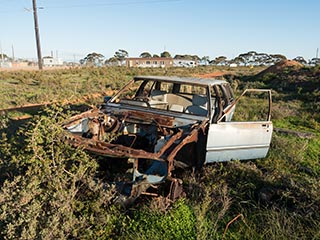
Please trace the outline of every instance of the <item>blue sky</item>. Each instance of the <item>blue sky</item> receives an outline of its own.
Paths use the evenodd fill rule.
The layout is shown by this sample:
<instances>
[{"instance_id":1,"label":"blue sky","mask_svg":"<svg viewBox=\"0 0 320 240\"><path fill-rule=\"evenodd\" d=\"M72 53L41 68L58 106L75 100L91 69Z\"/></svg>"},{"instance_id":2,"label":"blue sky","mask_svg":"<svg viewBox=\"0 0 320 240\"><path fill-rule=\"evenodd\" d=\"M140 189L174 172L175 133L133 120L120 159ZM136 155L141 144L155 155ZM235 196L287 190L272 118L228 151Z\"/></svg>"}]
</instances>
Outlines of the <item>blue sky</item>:
<instances>
[{"instance_id":1,"label":"blue sky","mask_svg":"<svg viewBox=\"0 0 320 240\"><path fill-rule=\"evenodd\" d=\"M308 59L315 57L317 48L320 48L320 16L320 0L314 0L214 0L71 0L37 0L39 20L42 50L43 56L50 55L52 51L58 51L59 57L70 60L83 58L87 54L91 52L99 52L109 59L117 49L126 49L131 57L139 56L142 52L147 51L153 54L159 54L165 50L169 51L172 55L179 54L196 54L201 57L208 56L212 59L221 55L231 58L252 50L259 52L285 54L289 59L300 55ZM0 41L3 51L11 56L13 44L16 57L31 58L36 58L36 52L33 19L32 12L28 11L32 6L32 0L0 0L0 16L1 22Z\"/></svg>"}]
</instances>

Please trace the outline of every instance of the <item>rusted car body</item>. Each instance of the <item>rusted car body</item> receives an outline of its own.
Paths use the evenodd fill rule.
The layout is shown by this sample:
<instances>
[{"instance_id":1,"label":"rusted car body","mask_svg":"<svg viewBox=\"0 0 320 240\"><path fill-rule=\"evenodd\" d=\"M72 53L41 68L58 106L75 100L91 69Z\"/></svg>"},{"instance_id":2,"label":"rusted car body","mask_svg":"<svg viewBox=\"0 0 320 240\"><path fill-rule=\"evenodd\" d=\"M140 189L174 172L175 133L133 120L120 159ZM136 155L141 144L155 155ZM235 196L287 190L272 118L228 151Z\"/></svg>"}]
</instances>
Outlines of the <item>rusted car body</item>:
<instances>
[{"instance_id":1,"label":"rusted car body","mask_svg":"<svg viewBox=\"0 0 320 240\"><path fill-rule=\"evenodd\" d=\"M189 167L200 168L207 163L225 161L235 159L239 160L261 158L265 157L269 149L273 126L270 120L271 104L271 90L246 90L236 101L228 82L222 80L170 77L148 76L139 76L133 78L124 88L98 108L77 115L68 120L64 127L67 131L67 141L75 146L79 146L93 153L103 156L102 164L105 168L106 179L117 184L118 189L123 195L133 199L143 193L147 194L147 188L171 179L176 184L175 169ZM265 92L268 96L268 104L267 115L265 119L257 121L236 122L232 120L239 99L248 92Z\"/></svg>"}]
</instances>

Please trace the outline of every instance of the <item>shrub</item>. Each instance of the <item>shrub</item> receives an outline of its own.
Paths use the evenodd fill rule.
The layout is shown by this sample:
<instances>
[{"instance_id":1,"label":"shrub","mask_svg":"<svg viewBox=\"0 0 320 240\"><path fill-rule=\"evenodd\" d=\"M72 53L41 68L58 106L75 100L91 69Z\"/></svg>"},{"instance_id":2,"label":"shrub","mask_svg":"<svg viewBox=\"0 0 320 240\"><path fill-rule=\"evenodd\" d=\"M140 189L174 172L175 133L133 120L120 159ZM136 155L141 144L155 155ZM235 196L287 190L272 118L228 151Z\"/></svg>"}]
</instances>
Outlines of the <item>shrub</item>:
<instances>
[{"instance_id":1,"label":"shrub","mask_svg":"<svg viewBox=\"0 0 320 240\"><path fill-rule=\"evenodd\" d=\"M15 165L17 170L12 178L7 178L0 192L0 238L15 239L47 239L86 238L107 238L113 229L113 218L108 209L109 202L112 197L112 191L104 190L105 186L94 177L97 169L97 164L93 159L80 149L72 148L63 141L63 131L60 126L66 116L59 110L49 110L45 114L34 119L24 131L26 138L23 142L21 148L11 146L11 150L15 151L11 159L5 161Z\"/></svg>"}]
</instances>

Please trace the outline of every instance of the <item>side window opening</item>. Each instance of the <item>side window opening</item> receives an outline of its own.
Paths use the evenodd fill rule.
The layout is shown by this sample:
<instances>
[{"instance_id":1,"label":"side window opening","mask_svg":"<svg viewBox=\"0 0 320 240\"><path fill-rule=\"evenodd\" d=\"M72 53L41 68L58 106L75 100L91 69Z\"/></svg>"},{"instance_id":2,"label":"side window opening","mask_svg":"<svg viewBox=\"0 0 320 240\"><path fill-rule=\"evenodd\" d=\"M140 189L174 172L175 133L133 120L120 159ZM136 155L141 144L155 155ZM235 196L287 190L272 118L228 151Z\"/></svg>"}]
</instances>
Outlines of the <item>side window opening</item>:
<instances>
[{"instance_id":1,"label":"side window opening","mask_svg":"<svg viewBox=\"0 0 320 240\"><path fill-rule=\"evenodd\" d=\"M155 84L155 82L153 81L144 81L141 85L137 92L135 97L146 97L150 96L151 91Z\"/></svg>"},{"instance_id":2,"label":"side window opening","mask_svg":"<svg viewBox=\"0 0 320 240\"><path fill-rule=\"evenodd\" d=\"M239 98L235 101L236 109L233 114L232 122L253 122L266 121L270 121L271 115L271 90L257 89L246 89Z\"/></svg>"},{"instance_id":3,"label":"side window opening","mask_svg":"<svg viewBox=\"0 0 320 240\"><path fill-rule=\"evenodd\" d=\"M156 89L164 92L171 93L173 88L173 84L171 83L163 82L159 83L161 82L156 83L159 85L159 88Z\"/></svg>"},{"instance_id":4,"label":"side window opening","mask_svg":"<svg viewBox=\"0 0 320 240\"><path fill-rule=\"evenodd\" d=\"M160 86L161 88L160 84L161 83L157 81L155 84L154 90L155 89L156 90L160 90Z\"/></svg>"},{"instance_id":5,"label":"side window opening","mask_svg":"<svg viewBox=\"0 0 320 240\"><path fill-rule=\"evenodd\" d=\"M173 92L175 94L180 92L180 84L175 84L177 83L173 84L172 94Z\"/></svg>"},{"instance_id":6,"label":"side window opening","mask_svg":"<svg viewBox=\"0 0 320 240\"><path fill-rule=\"evenodd\" d=\"M221 87L223 93L225 97L225 99L228 105L232 103L234 101L233 97L233 93L229 85L230 84L223 84Z\"/></svg>"},{"instance_id":7,"label":"side window opening","mask_svg":"<svg viewBox=\"0 0 320 240\"><path fill-rule=\"evenodd\" d=\"M222 104L223 109L225 108L229 105L229 101L227 96L226 93L225 89L220 85L217 86L218 89Z\"/></svg>"}]
</instances>

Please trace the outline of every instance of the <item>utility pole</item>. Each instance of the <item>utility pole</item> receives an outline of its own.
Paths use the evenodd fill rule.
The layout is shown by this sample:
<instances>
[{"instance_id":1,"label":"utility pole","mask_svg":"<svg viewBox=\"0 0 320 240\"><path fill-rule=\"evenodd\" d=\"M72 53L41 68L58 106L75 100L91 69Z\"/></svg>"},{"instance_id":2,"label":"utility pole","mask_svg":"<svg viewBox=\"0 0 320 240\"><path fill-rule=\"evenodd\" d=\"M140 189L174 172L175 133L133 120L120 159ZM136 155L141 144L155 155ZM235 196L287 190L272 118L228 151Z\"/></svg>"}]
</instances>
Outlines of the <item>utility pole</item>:
<instances>
[{"instance_id":1,"label":"utility pole","mask_svg":"<svg viewBox=\"0 0 320 240\"><path fill-rule=\"evenodd\" d=\"M318 58L319 48L317 48L316 54L316 58Z\"/></svg>"},{"instance_id":2,"label":"utility pole","mask_svg":"<svg viewBox=\"0 0 320 240\"><path fill-rule=\"evenodd\" d=\"M14 47L12 43L12 60L14 63L15 59Z\"/></svg>"},{"instance_id":3,"label":"utility pole","mask_svg":"<svg viewBox=\"0 0 320 240\"><path fill-rule=\"evenodd\" d=\"M38 63L39 70L41 70L43 69L42 58L40 42L39 28L38 21L37 11L36 0L32 0L33 6L34 21L35 29L35 33L37 49Z\"/></svg>"},{"instance_id":4,"label":"utility pole","mask_svg":"<svg viewBox=\"0 0 320 240\"><path fill-rule=\"evenodd\" d=\"M4 61L4 57L2 49L2 45L0 41L0 48L1 60L2 64Z\"/></svg>"}]
</instances>

